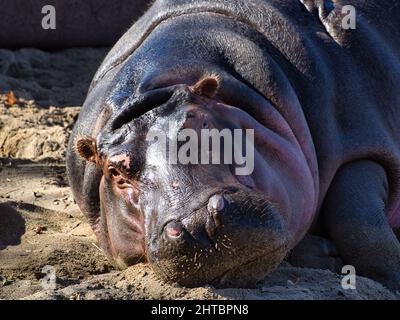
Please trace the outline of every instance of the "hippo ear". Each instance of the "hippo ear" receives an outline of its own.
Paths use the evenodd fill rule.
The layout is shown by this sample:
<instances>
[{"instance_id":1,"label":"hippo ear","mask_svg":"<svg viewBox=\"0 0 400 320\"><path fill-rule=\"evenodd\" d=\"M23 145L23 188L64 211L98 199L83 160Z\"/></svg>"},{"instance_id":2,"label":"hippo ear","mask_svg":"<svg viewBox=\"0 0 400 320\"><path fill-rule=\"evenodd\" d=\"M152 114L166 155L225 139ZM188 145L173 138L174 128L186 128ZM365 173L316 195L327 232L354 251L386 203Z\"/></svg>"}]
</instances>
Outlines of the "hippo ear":
<instances>
[{"instance_id":1,"label":"hippo ear","mask_svg":"<svg viewBox=\"0 0 400 320\"><path fill-rule=\"evenodd\" d=\"M207 76L199 81L193 86L191 88L193 92L199 95L205 96L209 98L213 98L217 93L219 88L220 82L218 77L216 76Z\"/></svg>"},{"instance_id":2,"label":"hippo ear","mask_svg":"<svg viewBox=\"0 0 400 320\"><path fill-rule=\"evenodd\" d=\"M97 163L98 156L96 142L94 138L88 137L81 137L77 139L76 144L76 150L79 155L84 159L87 161L94 162L92 163Z\"/></svg>"}]
</instances>

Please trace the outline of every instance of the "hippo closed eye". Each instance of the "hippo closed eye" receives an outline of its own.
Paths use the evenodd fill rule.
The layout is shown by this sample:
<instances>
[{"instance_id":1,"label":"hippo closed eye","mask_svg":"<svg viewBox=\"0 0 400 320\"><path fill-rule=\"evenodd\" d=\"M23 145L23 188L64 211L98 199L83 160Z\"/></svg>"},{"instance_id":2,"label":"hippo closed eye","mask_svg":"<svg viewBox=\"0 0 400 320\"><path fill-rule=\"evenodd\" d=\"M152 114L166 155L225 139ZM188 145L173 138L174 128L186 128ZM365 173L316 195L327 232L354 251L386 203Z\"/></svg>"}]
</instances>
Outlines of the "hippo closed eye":
<instances>
[{"instance_id":1,"label":"hippo closed eye","mask_svg":"<svg viewBox=\"0 0 400 320\"><path fill-rule=\"evenodd\" d=\"M122 267L143 261L150 263L161 278L187 286L196 286L208 283L220 286L249 286L261 279L278 265L308 232L321 233L334 243L345 263L354 265L359 273L379 280L392 287L400 287L400 246L392 230L400 226L400 190L398 180L400 173L400 133L397 121L400 117L399 21L400 8L394 0L361 2L357 1L280 1L158 0L150 8L115 45L96 74L70 140L67 158L68 174L75 199L91 225L104 251ZM195 136L197 145L207 156L235 153L235 132L246 142L240 152L252 150L251 162L239 163L240 157L226 161L202 163L202 153L197 157L186 157L184 161L170 161L175 147L184 146L184 139L172 144L174 137ZM356 6L359 17L356 30L342 27L343 4ZM213 130L224 136L216 150L201 148L208 139L201 135L206 130ZM385 19L373 18L376 12L388 15ZM242 171L245 164L250 170Z\"/></svg>"}]
</instances>

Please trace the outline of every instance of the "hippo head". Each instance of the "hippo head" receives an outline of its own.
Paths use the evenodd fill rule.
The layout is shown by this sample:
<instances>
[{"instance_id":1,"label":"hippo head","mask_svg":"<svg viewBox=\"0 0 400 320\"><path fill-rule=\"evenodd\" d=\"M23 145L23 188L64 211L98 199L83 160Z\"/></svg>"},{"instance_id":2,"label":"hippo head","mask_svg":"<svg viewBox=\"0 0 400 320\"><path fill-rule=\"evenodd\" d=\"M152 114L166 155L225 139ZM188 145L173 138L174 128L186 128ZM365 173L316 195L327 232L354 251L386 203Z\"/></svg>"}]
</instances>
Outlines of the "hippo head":
<instances>
[{"instance_id":1,"label":"hippo head","mask_svg":"<svg viewBox=\"0 0 400 320\"><path fill-rule=\"evenodd\" d=\"M208 76L190 84L182 84L147 90L134 106L130 106L113 117L96 138L78 137L75 147L79 155L96 166L102 173L99 190L101 216L94 228L103 249L121 265L126 266L142 261L148 261L160 277L190 287L208 283L218 286L249 286L261 279L282 261L290 248L304 233L304 225L309 224L307 205L313 201L302 194L312 187L313 181L300 144L290 135L290 131L282 119L271 111L268 116L272 125L268 128L247 111L224 101L219 93L221 80L216 76ZM219 144L203 132L220 134Z\"/></svg>"}]
</instances>

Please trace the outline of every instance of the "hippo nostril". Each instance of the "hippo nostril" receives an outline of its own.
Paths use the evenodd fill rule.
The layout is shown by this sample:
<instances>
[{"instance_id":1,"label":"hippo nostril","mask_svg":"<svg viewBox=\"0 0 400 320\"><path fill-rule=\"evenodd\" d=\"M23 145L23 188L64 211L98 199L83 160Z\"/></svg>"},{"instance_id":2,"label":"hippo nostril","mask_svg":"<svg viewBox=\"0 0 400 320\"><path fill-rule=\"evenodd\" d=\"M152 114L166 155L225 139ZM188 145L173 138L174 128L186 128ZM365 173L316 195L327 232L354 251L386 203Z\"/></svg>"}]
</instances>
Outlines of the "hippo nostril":
<instances>
[{"instance_id":1,"label":"hippo nostril","mask_svg":"<svg viewBox=\"0 0 400 320\"><path fill-rule=\"evenodd\" d=\"M209 199L208 206L208 210L210 213L219 212L223 210L225 206L225 200L223 196L221 195L214 195Z\"/></svg>"},{"instance_id":2,"label":"hippo nostril","mask_svg":"<svg viewBox=\"0 0 400 320\"><path fill-rule=\"evenodd\" d=\"M173 239L176 239L180 237L183 233L183 228L181 224L175 221L170 221L165 227L165 229L167 236Z\"/></svg>"},{"instance_id":3,"label":"hippo nostril","mask_svg":"<svg viewBox=\"0 0 400 320\"><path fill-rule=\"evenodd\" d=\"M222 225L221 224L220 215L219 213L224 209L225 205L225 200L223 196L221 195L213 195L209 200L207 208L209 212L212 216L214 220L216 226Z\"/></svg>"}]
</instances>

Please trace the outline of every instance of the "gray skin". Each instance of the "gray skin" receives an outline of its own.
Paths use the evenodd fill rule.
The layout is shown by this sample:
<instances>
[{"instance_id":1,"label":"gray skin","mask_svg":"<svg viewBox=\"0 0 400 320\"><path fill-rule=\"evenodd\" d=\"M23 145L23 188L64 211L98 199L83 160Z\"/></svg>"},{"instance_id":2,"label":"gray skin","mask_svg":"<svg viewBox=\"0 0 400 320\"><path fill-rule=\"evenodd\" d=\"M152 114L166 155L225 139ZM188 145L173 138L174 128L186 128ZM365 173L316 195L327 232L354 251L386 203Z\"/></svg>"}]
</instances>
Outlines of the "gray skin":
<instances>
[{"instance_id":1,"label":"gray skin","mask_svg":"<svg viewBox=\"0 0 400 320\"><path fill-rule=\"evenodd\" d=\"M400 97L400 4L396 1L344 1L357 8L357 29L342 30L342 1L240 1L171 1L164 0L155 2L142 18L124 35L111 51L96 74L70 140L67 162L69 178L76 201L91 224L105 252L123 266L147 260L164 279L188 286L210 283L221 286L251 286L273 269L292 251L292 259L312 266L318 256L326 265L337 264L335 247L344 263L354 265L358 274L374 278L393 288L400 288L400 246L393 231L400 226L400 130L398 125ZM172 165L162 160L157 149L145 137L150 130L167 128L169 121L175 122L177 132L186 128L253 128L255 132L255 171L247 177L234 175L231 165ZM305 237L307 232L325 235L333 243L313 241L316 237ZM308 260L306 251L317 253Z\"/></svg>"}]
</instances>

